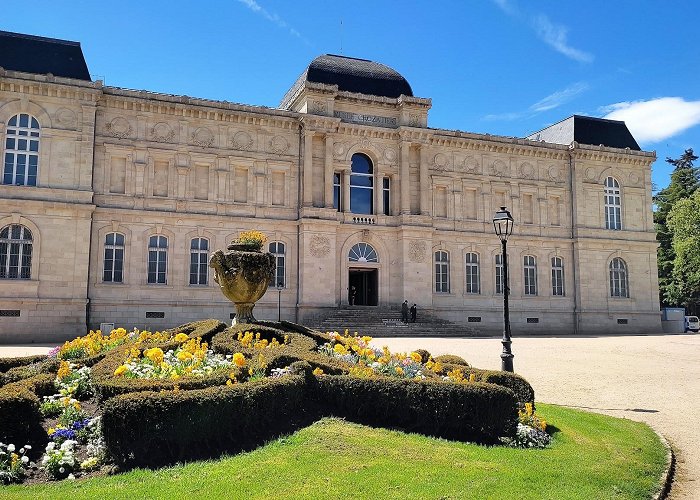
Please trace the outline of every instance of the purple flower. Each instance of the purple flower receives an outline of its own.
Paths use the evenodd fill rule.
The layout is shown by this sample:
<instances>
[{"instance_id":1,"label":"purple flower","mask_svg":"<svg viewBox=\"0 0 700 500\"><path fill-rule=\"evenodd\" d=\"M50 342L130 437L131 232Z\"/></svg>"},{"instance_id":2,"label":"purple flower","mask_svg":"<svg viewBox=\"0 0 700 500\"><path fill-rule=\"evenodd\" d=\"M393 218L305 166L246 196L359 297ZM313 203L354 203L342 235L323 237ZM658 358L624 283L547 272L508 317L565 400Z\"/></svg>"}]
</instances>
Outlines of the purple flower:
<instances>
[{"instance_id":1,"label":"purple flower","mask_svg":"<svg viewBox=\"0 0 700 500\"><path fill-rule=\"evenodd\" d=\"M72 423L70 428L75 431L77 431L87 427L90 421L90 418L85 418L87 419L79 420Z\"/></svg>"},{"instance_id":2,"label":"purple flower","mask_svg":"<svg viewBox=\"0 0 700 500\"><path fill-rule=\"evenodd\" d=\"M56 357L61 348L61 346L57 346L53 348L47 353L47 357L51 358L52 357Z\"/></svg>"},{"instance_id":3,"label":"purple flower","mask_svg":"<svg viewBox=\"0 0 700 500\"><path fill-rule=\"evenodd\" d=\"M54 441L58 441L71 440L75 439L75 431L71 429L56 429L51 437Z\"/></svg>"}]
</instances>

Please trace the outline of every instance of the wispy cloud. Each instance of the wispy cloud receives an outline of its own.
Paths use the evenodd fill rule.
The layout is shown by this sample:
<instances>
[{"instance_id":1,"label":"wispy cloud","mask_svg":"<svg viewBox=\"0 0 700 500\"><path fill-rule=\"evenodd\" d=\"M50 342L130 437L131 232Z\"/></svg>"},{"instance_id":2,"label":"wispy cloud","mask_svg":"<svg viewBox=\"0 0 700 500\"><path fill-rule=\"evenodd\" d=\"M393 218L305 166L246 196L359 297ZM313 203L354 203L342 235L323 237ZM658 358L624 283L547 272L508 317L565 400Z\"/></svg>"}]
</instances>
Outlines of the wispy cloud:
<instances>
[{"instance_id":1,"label":"wispy cloud","mask_svg":"<svg viewBox=\"0 0 700 500\"><path fill-rule=\"evenodd\" d=\"M600 109L605 118L624 121L635 138L642 143L656 143L679 134L690 128L700 124L700 101L687 101L680 97L661 97L648 100L616 103Z\"/></svg>"},{"instance_id":2,"label":"wispy cloud","mask_svg":"<svg viewBox=\"0 0 700 500\"><path fill-rule=\"evenodd\" d=\"M571 59L581 62L589 63L593 61L594 57L592 54L575 48L570 45L568 41L568 33L569 29L564 25L552 22L546 14L526 14L519 11L515 3L511 0L491 0L505 13L513 17L527 19L537 35L544 42L558 52Z\"/></svg>"},{"instance_id":3,"label":"wispy cloud","mask_svg":"<svg viewBox=\"0 0 700 500\"><path fill-rule=\"evenodd\" d=\"M302 40L309 45L309 43L297 30L292 27L276 13L271 13L261 6L254 0L237 0L255 13L260 15L277 26L288 31L292 35Z\"/></svg>"},{"instance_id":4,"label":"wispy cloud","mask_svg":"<svg viewBox=\"0 0 700 500\"><path fill-rule=\"evenodd\" d=\"M542 112L554 109L572 100L578 95L589 89L589 85L584 82L577 82L563 89L552 93L529 106L527 110L497 114L484 115L483 119L489 121L512 121L523 118L529 118Z\"/></svg>"}]
</instances>

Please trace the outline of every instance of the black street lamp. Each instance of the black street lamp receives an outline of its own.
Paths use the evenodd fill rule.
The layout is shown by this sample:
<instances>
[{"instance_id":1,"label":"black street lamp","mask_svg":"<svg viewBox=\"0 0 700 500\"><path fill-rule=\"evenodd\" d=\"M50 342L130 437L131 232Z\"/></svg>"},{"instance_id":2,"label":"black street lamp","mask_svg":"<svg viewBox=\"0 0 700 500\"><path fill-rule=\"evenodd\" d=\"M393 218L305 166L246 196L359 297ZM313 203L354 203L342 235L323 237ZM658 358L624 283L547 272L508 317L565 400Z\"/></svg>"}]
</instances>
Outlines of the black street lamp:
<instances>
[{"instance_id":1,"label":"black street lamp","mask_svg":"<svg viewBox=\"0 0 700 500\"><path fill-rule=\"evenodd\" d=\"M279 282L277 285L278 297L278 322L281 322L281 292L284 287L283 283Z\"/></svg>"},{"instance_id":2,"label":"black street lamp","mask_svg":"<svg viewBox=\"0 0 700 500\"><path fill-rule=\"evenodd\" d=\"M509 211L504 206L496 213L493 219L494 231L501 241L502 245L503 286L504 306L504 328L502 341L503 349L501 356L501 367L502 371L513 372L513 355L511 351L511 336L509 316L509 306L508 302L509 292L508 266L507 259L507 238L512 234L513 226L513 218Z\"/></svg>"}]
</instances>

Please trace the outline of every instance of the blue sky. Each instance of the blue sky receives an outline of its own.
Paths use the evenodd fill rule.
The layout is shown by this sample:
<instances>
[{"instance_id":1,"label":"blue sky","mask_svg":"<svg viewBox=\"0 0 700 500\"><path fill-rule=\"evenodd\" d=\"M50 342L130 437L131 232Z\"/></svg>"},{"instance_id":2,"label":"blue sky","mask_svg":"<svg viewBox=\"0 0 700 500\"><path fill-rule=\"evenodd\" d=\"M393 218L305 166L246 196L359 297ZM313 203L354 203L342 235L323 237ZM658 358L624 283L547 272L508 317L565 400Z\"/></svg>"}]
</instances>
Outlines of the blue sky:
<instances>
[{"instance_id":1,"label":"blue sky","mask_svg":"<svg viewBox=\"0 0 700 500\"><path fill-rule=\"evenodd\" d=\"M0 29L79 41L94 79L103 79L107 85L274 107L309 62L323 52L375 60L391 66L407 78L416 96L433 98L428 126L521 137L575 113L625 120L643 149L657 151L658 159L653 166L653 179L659 188L669 183L670 166L663 160L668 156L678 157L688 146L700 151L700 37L698 8L694 1L589 0L585 2L545 0L378 1L235 0L200 2L125 0L119 2L67 1L14 3L2 13Z\"/></svg>"}]
</instances>

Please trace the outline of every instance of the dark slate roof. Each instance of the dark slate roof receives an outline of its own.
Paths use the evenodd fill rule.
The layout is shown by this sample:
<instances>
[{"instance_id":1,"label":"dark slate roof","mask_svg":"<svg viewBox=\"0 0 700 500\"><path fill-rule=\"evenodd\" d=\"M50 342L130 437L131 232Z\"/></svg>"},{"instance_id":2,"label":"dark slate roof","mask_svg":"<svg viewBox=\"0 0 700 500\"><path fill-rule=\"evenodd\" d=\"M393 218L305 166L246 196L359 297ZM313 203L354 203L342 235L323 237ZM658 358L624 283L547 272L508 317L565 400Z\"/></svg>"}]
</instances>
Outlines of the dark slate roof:
<instances>
[{"instance_id":1,"label":"dark slate roof","mask_svg":"<svg viewBox=\"0 0 700 500\"><path fill-rule=\"evenodd\" d=\"M68 41L10 32L0 31L0 67L8 70L39 74L51 73L55 76L91 81L88 69L79 42Z\"/></svg>"},{"instance_id":2,"label":"dark slate roof","mask_svg":"<svg viewBox=\"0 0 700 500\"><path fill-rule=\"evenodd\" d=\"M577 115L572 116L539 131L527 137L527 139L567 145L575 141L580 144L599 146L600 145L616 148L626 148L639 151L641 149L623 121L613 120Z\"/></svg>"},{"instance_id":3,"label":"dark slate roof","mask_svg":"<svg viewBox=\"0 0 700 500\"><path fill-rule=\"evenodd\" d=\"M314 59L283 98L280 107L286 108L291 104L290 100L305 82L311 82L339 86L337 90L385 97L396 98L402 95L413 96L412 90L406 79L395 70L385 65L364 59L353 58L339 55L325 54Z\"/></svg>"}]
</instances>

